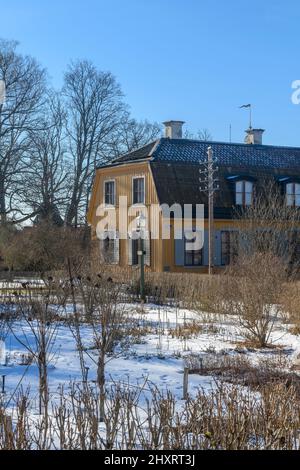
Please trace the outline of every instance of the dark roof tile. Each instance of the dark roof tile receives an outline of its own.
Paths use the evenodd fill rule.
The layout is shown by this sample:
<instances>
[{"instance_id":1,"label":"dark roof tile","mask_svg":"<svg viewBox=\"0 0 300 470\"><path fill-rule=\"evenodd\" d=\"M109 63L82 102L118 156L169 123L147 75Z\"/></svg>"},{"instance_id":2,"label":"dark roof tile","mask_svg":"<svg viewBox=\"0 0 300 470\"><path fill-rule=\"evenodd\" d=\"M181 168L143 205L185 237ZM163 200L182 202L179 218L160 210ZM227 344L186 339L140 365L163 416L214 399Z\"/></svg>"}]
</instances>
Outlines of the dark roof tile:
<instances>
[{"instance_id":1,"label":"dark roof tile","mask_svg":"<svg viewBox=\"0 0 300 470\"><path fill-rule=\"evenodd\" d=\"M300 168L300 148L269 146L261 145L238 144L197 141L185 139L167 139L163 138L153 153L153 160L158 161L173 162L193 164L199 164L199 162L204 162L207 158L207 149L210 145L214 151L214 155L220 165L224 166L245 167L251 166L267 168Z\"/></svg>"},{"instance_id":2,"label":"dark roof tile","mask_svg":"<svg viewBox=\"0 0 300 470\"><path fill-rule=\"evenodd\" d=\"M151 159L151 161L190 164L198 164L207 160L207 147L211 146L219 165L229 167L241 167L245 168L250 167L272 169L300 169L300 148L296 147L290 147L262 145L254 145L235 143L209 142L186 139L176 139L162 138L132 152L113 160L110 164L102 166L114 166L119 164L133 162L139 160Z\"/></svg>"},{"instance_id":3,"label":"dark roof tile","mask_svg":"<svg viewBox=\"0 0 300 470\"><path fill-rule=\"evenodd\" d=\"M158 141L156 141L150 143L143 147L115 159L110 163L114 165L115 165L119 163L123 163L132 161L141 160L148 158L150 156Z\"/></svg>"}]
</instances>

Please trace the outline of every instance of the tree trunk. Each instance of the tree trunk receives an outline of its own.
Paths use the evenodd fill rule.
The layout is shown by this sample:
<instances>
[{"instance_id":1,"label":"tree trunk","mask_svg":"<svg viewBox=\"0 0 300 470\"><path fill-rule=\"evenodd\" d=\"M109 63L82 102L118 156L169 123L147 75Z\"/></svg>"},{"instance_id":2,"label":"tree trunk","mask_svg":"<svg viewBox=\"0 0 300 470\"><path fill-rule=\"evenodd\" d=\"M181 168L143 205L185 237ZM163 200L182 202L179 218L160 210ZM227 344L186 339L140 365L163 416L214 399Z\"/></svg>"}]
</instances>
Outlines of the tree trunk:
<instances>
[{"instance_id":1,"label":"tree trunk","mask_svg":"<svg viewBox=\"0 0 300 470\"><path fill-rule=\"evenodd\" d=\"M6 211L5 191L4 183L4 179L3 175L0 174L0 222L1 224L5 224L7 220Z\"/></svg>"},{"instance_id":2,"label":"tree trunk","mask_svg":"<svg viewBox=\"0 0 300 470\"><path fill-rule=\"evenodd\" d=\"M99 411L100 415L100 422L104 422L105 416L105 400L106 396L105 389L105 356L102 354L99 355L97 374L97 379L100 395L100 407Z\"/></svg>"}]
</instances>

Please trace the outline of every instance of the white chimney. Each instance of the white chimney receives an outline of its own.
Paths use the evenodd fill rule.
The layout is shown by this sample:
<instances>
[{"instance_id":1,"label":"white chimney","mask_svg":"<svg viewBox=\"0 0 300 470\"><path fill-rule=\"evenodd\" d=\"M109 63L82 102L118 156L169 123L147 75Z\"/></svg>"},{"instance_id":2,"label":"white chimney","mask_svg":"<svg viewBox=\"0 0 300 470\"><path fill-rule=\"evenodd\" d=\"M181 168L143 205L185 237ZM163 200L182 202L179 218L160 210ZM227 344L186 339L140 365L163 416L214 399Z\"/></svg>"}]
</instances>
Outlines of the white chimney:
<instances>
[{"instance_id":1,"label":"white chimney","mask_svg":"<svg viewBox=\"0 0 300 470\"><path fill-rule=\"evenodd\" d=\"M263 133L266 131L263 129L256 129L250 128L244 132L246 132L245 143L247 144L254 145L262 145L262 141Z\"/></svg>"},{"instance_id":2,"label":"white chimney","mask_svg":"<svg viewBox=\"0 0 300 470\"><path fill-rule=\"evenodd\" d=\"M170 120L172 121L167 121L163 123L165 127L165 136L166 138L175 139L182 139L183 134L182 129L182 128L185 123L184 121L176 121Z\"/></svg>"}]
</instances>

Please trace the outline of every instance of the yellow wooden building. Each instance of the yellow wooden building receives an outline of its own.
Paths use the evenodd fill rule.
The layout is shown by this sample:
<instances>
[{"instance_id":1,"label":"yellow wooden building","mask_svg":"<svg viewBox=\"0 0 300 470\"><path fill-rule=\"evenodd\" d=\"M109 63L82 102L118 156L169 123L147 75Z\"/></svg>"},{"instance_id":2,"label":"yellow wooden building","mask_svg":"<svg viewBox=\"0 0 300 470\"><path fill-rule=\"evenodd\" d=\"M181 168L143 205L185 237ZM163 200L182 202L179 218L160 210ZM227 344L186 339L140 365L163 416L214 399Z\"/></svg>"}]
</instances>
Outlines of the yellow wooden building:
<instances>
[{"instance_id":1,"label":"yellow wooden building","mask_svg":"<svg viewBox=\"0 0 300 470\"><path fill-rule=\"evenodd\" d=\"M175 203L183 208L185 204L193 205L192 219L196 224L195 211L196 205L204 205L204 245L202 249L191 251L187 249L187 241L184 235L176 240L174 234L183 221L171 213L170 226L170 239L163 239L161 235L164 222L163 211L155 211L155 216L149 219L145 244L145 260L147 269L156 272L206 272L208 264L207 197L200 189L199 177L207 157L208 146L212 148L218 167L219 191L215 194L214 215L215 221L214 244L214 266L219 270L229 264L235 253L237 225L234 215L236 207L250 205L263 184L269 179L275 181L286 196L287 205L300 206L300 148L267 146L262 144L263 129L250 129L246 131L245 143L241 144L197 141L182 138L182 121L170 121L165 124L166 128L164 137L98 168L96 173L88 215L88 221L91 226L93 242L102 257L103 263L114 264L123 267L138 265L138 242L132 235L133 230L128 230L125 236L120 236L120 210L130 228L138 214L146 208L149 212L153 206L159 207L163 204L172 207ZM104 241L97 238L97 226L111 210L116 214L116 228L114 232L110 231ZM126 205L120 205L120 197L126 198ZM154 230L160 234L158 238L151 236ZM99 205L103 208L99 213Z\"/></svg>"}]
</instances>

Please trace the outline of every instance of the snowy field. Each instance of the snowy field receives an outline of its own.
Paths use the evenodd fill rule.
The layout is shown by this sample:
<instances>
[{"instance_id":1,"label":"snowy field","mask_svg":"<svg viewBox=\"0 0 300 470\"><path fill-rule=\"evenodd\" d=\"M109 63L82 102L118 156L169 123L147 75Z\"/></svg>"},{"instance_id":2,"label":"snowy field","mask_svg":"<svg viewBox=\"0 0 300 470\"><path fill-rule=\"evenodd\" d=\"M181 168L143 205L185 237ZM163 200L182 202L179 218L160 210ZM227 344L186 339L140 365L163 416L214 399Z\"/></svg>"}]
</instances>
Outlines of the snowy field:
<instances>
[{"instance_id":1,"label":"snowy field","mask_svg":"<svg viewBox=\"0 0 300 470\"><path fill-rule=\"evenodd\" d=\"M137 319L147 333L140 337L129 348L110 360L106 368L106 380L108 385L112 382L121 382L135 386L143 383L146 378L162 390L171 390L178 400L182 399L183 374L185 357L192 354L205 356L209 354L222 352L234 356L246 355L253 364L258 364L260 360L280 353L288 359L288 368L295 364L300 353L300 337L289 333L290 325L278 321L271 337L273 348L262 350L247 350L243 345L234 316L226 315L200 314L188 310L150 305L141 306L127 304L126 308L129 316ZM5 390L5 400L20 388L29 389L32 397L37 396L38 386L38 372L35 363L28 364L26 360L27 351L21 343L26 339L34 343L33 335L28 326L21 322L17 322L13 324L13 332L9 333L4 345L0 343L0 375L6 375ZM49 371L49 383L51 394L55 395L60 385L82 380L79 359L75 341L71 331L67 325L59 324L52 349ZM194 374L189 376L189 394L194 395L199 387L209 389L214 386L214 378L206 375L202 376ZM187 339L177 337L174 333L175 328L197 321L201 326L201 330ZM96 366L91 353L85 355L86 366L89 367L88 379L91 383L96 380ZM87 326L81 326L81 332L85 347L89 348L92 343L92 330Z\"/></svg>"}]
</instances>

